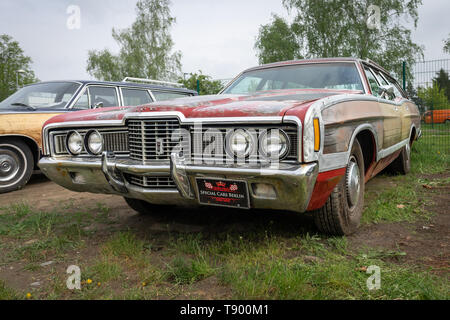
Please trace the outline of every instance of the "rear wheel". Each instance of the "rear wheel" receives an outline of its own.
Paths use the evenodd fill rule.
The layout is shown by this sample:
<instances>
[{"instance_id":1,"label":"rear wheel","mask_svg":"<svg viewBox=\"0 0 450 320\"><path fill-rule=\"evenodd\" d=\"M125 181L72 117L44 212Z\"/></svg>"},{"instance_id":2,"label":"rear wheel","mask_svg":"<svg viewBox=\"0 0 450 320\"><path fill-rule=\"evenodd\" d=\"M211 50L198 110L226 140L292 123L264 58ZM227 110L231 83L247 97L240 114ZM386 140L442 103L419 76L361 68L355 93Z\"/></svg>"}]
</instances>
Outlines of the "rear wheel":
<instances>
[{"instance_id":1,"label":"rear wheel","mask_svg":"<svg viewBox=\"0 0 450 320\"><path fill-rule=\"evenodd\" d=\"M20 189L26 185L32 174L34 167L34 158L29 146L19 139L11 139L6 141L0 141L0 193L4 193Z\"/></svg>"},{"instance_id":2,"label":"rear wheel","mask_svg":"<svg viewBox=\"0 0 450 320\"><path fill-rule=\"evenodd\" d=\"M334 189L323 207L314 212L314 216L316 225L320 231L327 234L340 236L354 233L359 226L363 208L364 200L364 191L365 187L364 180L364 163L362 150L357 138L352 147L345 176Z\"/></svg>"}]
</instances>

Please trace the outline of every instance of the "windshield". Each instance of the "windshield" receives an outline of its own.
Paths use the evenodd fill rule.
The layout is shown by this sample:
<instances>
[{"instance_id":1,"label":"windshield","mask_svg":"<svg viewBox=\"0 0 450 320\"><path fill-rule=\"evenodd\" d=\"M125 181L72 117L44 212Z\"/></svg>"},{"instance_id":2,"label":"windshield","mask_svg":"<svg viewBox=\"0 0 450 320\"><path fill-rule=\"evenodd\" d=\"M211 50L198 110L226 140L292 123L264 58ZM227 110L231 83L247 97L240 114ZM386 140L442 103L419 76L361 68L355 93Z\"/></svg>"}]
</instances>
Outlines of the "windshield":
<instances>
[{"instance_id":1,"label":"windshield","mask_svg":"<svg viewBox=\"0 0 450 320\"><path fill-rule=\"evenodd\" d=\"M74 94L80 86L80 84L69 82L55 82L53 83L40 83L27 86L19 90L9 97L4 100L0 103L0 109L8 109L15 108L28 109L32 110L49 108L54 109L64 109Z\"/></svg>"},{"instance_id":2,"label":"windshield","mask_svg":"<svg viewBox=\"0 0 450 320\"><path fill-rule=\"evenodd\" d=\"M276 67L245 72L230 85L223 93L226 94L250 94L259 91L286 89L340 89L359 90L364 91L359 74L355 63L343 63L326 63L304 64Z\"/></svg>"}]
</instances>

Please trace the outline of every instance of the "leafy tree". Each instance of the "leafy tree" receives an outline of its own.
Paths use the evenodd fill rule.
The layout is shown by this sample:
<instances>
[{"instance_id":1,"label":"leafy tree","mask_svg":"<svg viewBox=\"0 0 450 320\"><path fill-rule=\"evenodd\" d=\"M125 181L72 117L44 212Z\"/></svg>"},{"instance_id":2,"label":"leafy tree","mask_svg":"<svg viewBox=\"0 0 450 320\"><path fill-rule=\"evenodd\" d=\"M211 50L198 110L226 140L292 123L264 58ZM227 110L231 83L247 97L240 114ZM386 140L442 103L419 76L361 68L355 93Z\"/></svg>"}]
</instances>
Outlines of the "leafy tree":
<instances>
[{"instance_id":1,"label":"leafy tree","mask_svg":"<svg viewBox=\"0 0 450 320\"><path fill-rule=\"evenodd\" d=\"M302 58L300 51L300 45L297 40L296 35L289 24L282 18L274 14L272 16L273 21L269 24L260 26L256 42L254 47L259 53L259 63L264 64L276 61L282 61Z\"/></svg>"},{"instance_id":2,"label":"leafy tree","mask_svg":"<svg viewBox=\"0 0 450 320\"><path fill-rule=\"evenodd\" d=\"M170 0L139 0L136 6L137 18L130 28L126 28L122 30L117 30L113 28L112 35L114 39L119 45L120 49L119 53L115 55L106 49L99 51L91 50L88 55L87 70L91 75L98 79L109 81L119 81L127 76L156 79L161 80L173 80L177 79L181 69L181 53L178 51L172 53L173 45L173 41L169 32L171 27L176 22L175 18L171 17L169 8Z\"/></svg>"},{"instance_id":3,"label":"leafy tree","mask_svg":"<svg viewBox=\"0 0 450 320\"><path fill-rule=\"evenodd\" d=\"M440 89L444 91L447 98L450 102L450 83L449 74L442 69L440 71L435 74L438 75L434 78L433 79L433 83L436 83L439 88Z\"/></svg>"},{"instance_id":4,"label":"leafy tree","mask_svg":"<svg viewBox=\"0 0 450 320\"><path fill-rule=\"evenodd\" d=\"M400 78L402 74L402 62L406 61L409 66L423 56L423 47L416 44L411 40L411 31L400 24L402 19L412 19L416 28L418 19L418 7L422 0L283 0L284 7L295 15L290 25L281 18L274 19L271 23L261 26L255 45L260 63L272 62L285 57L303 57L307 58L326 57L344 57L349 56L358 57L363 59L370 58L395 74ZM284 53L271 54L276 44L278 30L283 30L280 26L288 26L291 32L284 30L284 36L288 34L289 44L279 48ZM380 9L380 19L379 28L370 28L368 24L369 12L369 5L377 5ZM409 82L413 79L410 68L407 68L407 78ZM296 39L297 47L291 43L292 39Z\"/></svg>"},{"instance_id":5,"label":"leafy tree","mask_svg":"<svg viewBox=\"0 0 450 320\"><path fill-rule=\"evenodd\" d=\"M418 88L418 96L423 102L425 106L428 110L439 110L450 109L450 104L445 94L444 90L440 89L437 83L434 82L432 87L423 88L421 87Z\"/></svg>"},{"instance_id":6,"label":"leafy tree","mask_svg":"<svg viewBox=\"0 0 450 320\"><path fill-rule=\"evenodd\" d=\"M0 37L0 102L12 94L17 90L17 70L23 70L26 72L19 75L19 86L39 81L35 77L34 73L31 69L31 65L32 61L30 57L26 56L20 47L18 42L13 40L13 38L3 33Z\"/></svg>"},{"instance_id":7,"label":"leafy tree","mask_svg":"<svg viewBox=\"0 0 450 320\"><path fill-rule=\"evenodd\" d=\"M444 49L443 47L444 52L449 53L450 55L450 34L449 37L445 40L444 41Z\"/></svg>"},{"instance_id":8,"label":"leafy tree","mask_svg":"<svg viewBox=\"0 0 450 320\"><path fill-rule=\"evenodd\" d=\"M217 94L223 87L221 82L217 80L212 80L211 76L204 75L199 69L199 73L191 73L189 78L185 79L183 78L179 78L178 82L182 84L185 87L192 90L197 90L197 79L199 82L199 88L200 90L199 95L206 95Z\"/></svg>"}]
</instances>

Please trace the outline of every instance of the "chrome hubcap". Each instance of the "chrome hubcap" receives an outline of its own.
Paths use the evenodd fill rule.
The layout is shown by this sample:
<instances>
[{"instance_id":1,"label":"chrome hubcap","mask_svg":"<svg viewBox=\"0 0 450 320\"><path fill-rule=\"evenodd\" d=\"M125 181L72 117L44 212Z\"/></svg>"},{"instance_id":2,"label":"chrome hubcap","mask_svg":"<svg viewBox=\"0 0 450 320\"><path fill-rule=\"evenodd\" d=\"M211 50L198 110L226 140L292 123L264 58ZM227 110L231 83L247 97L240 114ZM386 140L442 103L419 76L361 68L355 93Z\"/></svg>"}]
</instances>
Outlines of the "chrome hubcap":
<instances>
[{"instance_id":1,"label":"chrome hubcap","mask_svg":"<svg viewBox=\"0 0 450 320\"><path fill-rule=\"evenodd\" d=\"M351 156L349 164L347 168L346 181L347 198L350 207L356 206L359 196L361 187L361 183L360 170L355 157Z\"/></svg>"},{"instance_id":2,"label":"chrome hubcap","mask_svg":"<svg viewBox=\"0 0 450 320\"><path fill-rule=\"evenodd\" d=\"M3 181L2 182L11 180L17 173L19 170L19 165L15 158L12 155L8 154L0 154L0 181Z\"/></svg>"}]
</instances>

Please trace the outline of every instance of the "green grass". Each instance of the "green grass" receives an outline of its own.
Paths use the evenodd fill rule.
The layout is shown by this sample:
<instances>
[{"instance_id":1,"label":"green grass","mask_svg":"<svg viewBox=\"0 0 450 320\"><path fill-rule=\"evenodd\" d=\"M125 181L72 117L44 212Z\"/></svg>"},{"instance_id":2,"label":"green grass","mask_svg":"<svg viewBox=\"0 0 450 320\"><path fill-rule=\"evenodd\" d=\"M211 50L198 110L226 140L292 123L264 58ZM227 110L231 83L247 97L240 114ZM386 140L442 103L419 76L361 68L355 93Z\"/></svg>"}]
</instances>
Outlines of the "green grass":
<instances>
[{"instance_id":1,"label":"green grass","mask_svg":"<svg viewBox=\"0 0 450 320\"><path fill-rule=\"evenodd\" d=\"M116 234L104 245L103 249L103 253L109 255L120 257L125 257L132 258L137 256L143 253L144 249L144 242L136 238L134 234L128 231L129 232L120 232Z\"/></svg>"},{"instance_id":2,"label":"green grass","mask_svg":"<svg viewBox=\"0 0 450 320\"><path fill-rule=\"evenodd\" d=\"M4 281L0 280L0 300L15 300L19 299L19 296L13 289L6 287Z\"/></svg>"},{"instance_id":3,"label":"green grass","mask_svg":"<svg viewBox=\"0 0 450 320\"><path fill-rule=\"evenodd\" d=\"M449 178L439 179L440 178L426 179L424 175L444 173L450 169L450 152L443 152L439 146L439 142L425 135L422 139L413 144L411 156L411 172L405 176L387 176L390 181L394 183L393 187L388 185L383 189L379 189L365 194L366 199L373 199L370 201L366 201L366 207L363 214L362 223L366 224L384 222L398 222L402 221L413 222L419 219L429 219L433 213L426 211L425 206L431 204L431 200L427 197L421 196L421 189L423 184L430 184L448 185L450 181ZM450 146L450 137L449 135L447 146ZM403 206L399 209L398 205Z\"/></svg>"},{"instance_id":4,"label":"green grass","mask_svg":"<svg viewBox=\"0 0 450 320\"><path fill-rule=\"evenodd\" d=\"M208 263L205 258L201 256L194 259L187 259L183 257L178 256L173 259L167 266L165 274L167 280L176 284L190 284L203 279L213 274L213 269Z\"/></svg>"},{"instance_id":5,"label":"green grass","mask_svg":"<svg viewBox=\"0 0 450 320\"><path fill-rule=\"evenodd\" d=\"M450 287L448 283L442 281L437 277L410 267L404 267L383 261L397 255L402 256L402 253L395 253L365 252L355 256L349 252L343 254L346 250L346 244L340 240L333 240L327 243L322 241L317 237L311 237L300 241L303 254L289 258L285 258L285 250L273 247L269 242L267 247L256 250L245 250L240 254L229 259L221 271L220 277L224 283L230 285L234 292L234 298L243 299L448 299ZM360 270L371 265L378 265L381 269L381 289L372 291L367 289L366 282L370 275ZM317 259L313 260L304 259L312 255Z\"/></svg>"}]
</instances>

